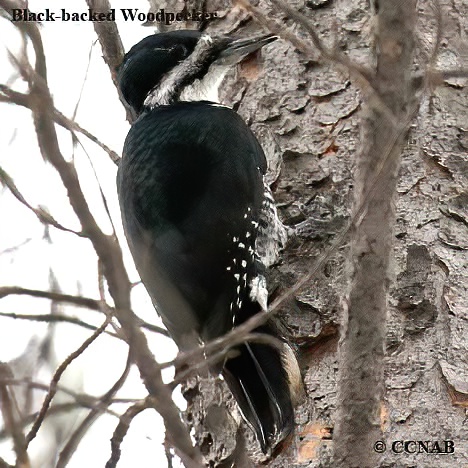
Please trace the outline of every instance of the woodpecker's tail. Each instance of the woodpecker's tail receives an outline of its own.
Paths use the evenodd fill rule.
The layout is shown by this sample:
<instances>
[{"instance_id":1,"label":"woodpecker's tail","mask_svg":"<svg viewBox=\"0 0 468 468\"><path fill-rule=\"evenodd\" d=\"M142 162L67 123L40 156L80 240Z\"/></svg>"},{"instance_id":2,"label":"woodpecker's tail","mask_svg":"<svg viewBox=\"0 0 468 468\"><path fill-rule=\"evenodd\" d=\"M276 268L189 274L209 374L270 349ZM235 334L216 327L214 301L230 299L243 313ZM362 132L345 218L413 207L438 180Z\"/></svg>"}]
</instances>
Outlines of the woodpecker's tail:
<instances>
[{"instance_id":1,"label":"woodpecker's tail","mask_svg":"<svg viewBox=\"0 0 468 468\"><path fill-rule=\"evenodd\" d=\"M256 434L264 453L268 453L278 443L287 437L294 429L294 401L297 388L302 386L299 369L294 353L285 342L283 346L284 350L280 350L276 347L266 344L252 342L239 346L236 350L238 354L224 363L223 375L240 408L244 418ZM276 333L268 326L264 326L254 332L260 332L272 335Z\"/></svg>"}]
</instances>

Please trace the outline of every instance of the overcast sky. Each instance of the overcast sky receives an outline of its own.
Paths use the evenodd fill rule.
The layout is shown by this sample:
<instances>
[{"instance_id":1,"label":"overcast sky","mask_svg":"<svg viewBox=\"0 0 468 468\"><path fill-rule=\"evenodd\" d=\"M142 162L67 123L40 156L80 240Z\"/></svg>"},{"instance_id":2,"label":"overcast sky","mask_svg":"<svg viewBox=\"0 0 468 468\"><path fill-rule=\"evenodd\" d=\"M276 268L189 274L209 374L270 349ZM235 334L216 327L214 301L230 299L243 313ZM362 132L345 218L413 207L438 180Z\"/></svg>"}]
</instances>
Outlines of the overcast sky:
<instances>
[{"instance_id":1,"label":"overcast sky","mask_svg":"<svg viewBox=\"0 0 468 468\"><path fill-rule=\"evenodd\" d=\"M72 116L82 91L82 95L75 120L120 155L129 126L102 56L91 22L62 22L56 18L56 22L43 22L41 29L47 60L49 85L56 107L68 117ZM48 290L50 270L54 272L62 292L98 298L96 257L88 240L50 228L51 243L44 239L44 227L30 211L22 205L5 189L0 189L0 286L11 285ZM38 149L30 111L0 102L0 166L9 173L28 202L35 207L43 206L65 227L78 230L79 224L70 206L64 189L53 169L43 161ZM88 156L79 144L73 148L70 133L57 126L62 153L69 160L74 159L82 185L93 213L105 231L110 234L110 224L102 203L96 178L90 164L91 159L108 203L114 223L122 237L115 182L116 168L105 152L84 137L78 137ZM99 396L107 391L124 370L127 348L114 338L101 336L71 367L61 380L64 386ZM122 456L118 467L153 466L167 466L162 445L163 429L160 418L150 409L136 418L122 446ZM68 468L103 467L110 454L110 439L118 421L113 416L103 416L83 439ZM42 324L0 317L0 361L9 361L19 358L29 343L34 350L34 337L41 339L48 329ZM8 60L7 50L17 53L21 46L20 35L6 19L0 19L0 82L24 93L27 89ZM55 337L56 366L92 333L72 325L64 324L56 327ZM0 300L0 311L22 313L50 313L50 301L17 296ZM121 13L115 15L125 50L154 31L137 21L123 21ZM70 12L87 12L85 0L29 0L30 11L59 11L64 7ZM143 319L161 325L141 284L134 288L134 309ZM159 362L173 359L176 349L170 340L151 334L150 342ZM40 460L53 436L45 424L29 448L33 460ZM118 395L124 397L143 397L146 393L134 368L131 377ZM103 321L102 315L86 310L69 308L65 311L97 326ZM113 8L137 8L147 12L148 1L112 0ZM14 456L9 443L0 443L0 456L14 464ZM127 250L129 271L134 281L138 279ZM41 369L42 380L47 383L53 369ZM45 392L37 392L38 402L42 401ZM176 400L182 407L184 402L180 394ZM170 370L165 376L168 381L173 376ZM64 429L70 430L68 421L64 421ZM33 468L50 466L38 463Z\"/></svg>"}]
</instances>

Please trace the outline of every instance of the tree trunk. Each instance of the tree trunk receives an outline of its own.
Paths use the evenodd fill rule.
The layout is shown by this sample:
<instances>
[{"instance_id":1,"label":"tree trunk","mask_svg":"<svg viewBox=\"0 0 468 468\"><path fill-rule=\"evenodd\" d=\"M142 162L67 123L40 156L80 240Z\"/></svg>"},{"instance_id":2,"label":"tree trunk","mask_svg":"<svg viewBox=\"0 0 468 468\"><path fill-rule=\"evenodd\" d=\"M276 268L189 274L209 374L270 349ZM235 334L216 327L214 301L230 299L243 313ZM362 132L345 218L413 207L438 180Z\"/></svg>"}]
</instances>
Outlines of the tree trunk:
<instances>
[{"instance_id":1,"label":"tree trunk","mask_svg":"<svg viewBox=\"0 0 468 468\"><path fill-rule=\"evenodd\" d=\"M392 209L388 203L371 223L386 234L376 239L387 247L379 252L381 279L389 281L388 324L385 357L380 347L368 365L378 374L377 361L381 360L386 382L372 408L364 408L374 416L367 423L378 429L364 437L368 445L383 440L386 450L377 466L428 466L449 467L461 465L467 452L466 406L468 401L468 359L466 250L468 246L468 157L468 103L466 79L451 79L434 89L432 96L425 96L411 124L408 143L404 146L398 180L379 187L370 204L380 206L382 193L396 181L396 224L392 231ZM377 140L388 130L375 124L380 115L365 114L367 131L362 132L361 103L367 100L347 73L300 53L285 41L278 41L264 51L262 69L243 68L225 84L223 100L237 109L259 138L269 160L275 197L284 223L297 228L283 256L282 264L271 274L270 287L274 297L302 278L350 221L352 192L362 193L362 183L354 188L353 175L358 153L377 150ZM338 337L342 306L355 307L357 295L345 302L349 273L345 261L350 251L345 243L320 272L291 301L283 305L280 314L288 326L300 352L307 397L297 410L297 433L292 442L268 466L337 467L332 458L337 413ZM358 64L373 67L372 48L376 20L366 0L356 0L336 3L324 0L290 4L307 15L325 42L334 44ZM468 6L460 0L442 5L444 32L436 67L449 70L464 65L457 60L460 32L468 30ZM436 33L434 9L422 2L417 5L415 35L417 47L412 73L423 72L434 47ZM415 106L396 90L405 83L403 74L399 82L387 78L385 102L392 110ZM365 304L378 295L380 319L371 323L383 333L385 291L369 284L367 294L359 299ZM206 457L218 460L234 449L235 440L230 437L222 457L207 448L218 436L204 432ZM431 441L433 453L417 453L413 445L402 446L399 441ZM354 460L343 466L362 466L360 456L367 448L353 447ZM436 440L443 449L447 440L454 443L455 453L437 454ZM361 273L363 280L374 282L377 278L368 276L364 264L355 264L355 274ZM260 5L270 18L285 18L264 1ZM359 172L371 178L377 161L368 167L359 166ZM386 249L393 243L394 251L388 270ZM249 448L252 459L261 460L254 443ZM188 418L199 415L189 404ZM405 43L405 53L411 54L411 44ZM298 30L289 19L284 26ZM199 384L192 382L191 391Z\"/></svg>"},{"instance_id":2,"label":"tree trunk","mask_svg":"<svg viewBox=\"0 0 468 468\"><path fill-rule=\"evenodd\" d=\"M363 129L355 174L353 220L356 219L351 242L350 292L346 302L340 351L336 422L336 429L334 433L334 462L337 467L372 468L379 465L381 456L379 450L374 450L374 444L382 438L380 415L384 394L384 373L385 339L387 319L387 296L390 279L389 264L392 253L394 224L394 202L402 149L406 139L407 130L417 104L413 103L411 88L411 73L414 43L415 1L402 2L391 0L381 0L378 7L376 34L377 68L375 78L378 97L369 100L363 119Z\"/></svg>"}]
</instances>

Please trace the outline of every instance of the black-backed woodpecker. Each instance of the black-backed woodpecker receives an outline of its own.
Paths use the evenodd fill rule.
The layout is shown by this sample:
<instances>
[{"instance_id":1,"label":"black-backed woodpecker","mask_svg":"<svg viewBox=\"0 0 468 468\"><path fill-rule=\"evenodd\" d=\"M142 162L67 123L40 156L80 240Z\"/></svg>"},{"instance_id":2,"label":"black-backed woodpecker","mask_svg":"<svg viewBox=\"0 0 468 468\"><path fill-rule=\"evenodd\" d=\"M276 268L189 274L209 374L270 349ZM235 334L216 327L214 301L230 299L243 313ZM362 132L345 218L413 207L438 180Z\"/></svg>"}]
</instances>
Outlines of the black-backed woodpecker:
<instances>
[{"instance_id":1,"label":"black-backed woodpecker","mask_svg":"<svg viewBox=\"0 0 468 468\"><path fill-rule=\"evenodd\" d=\"M235 111L217 102L217 90L226 72L249 54L276 39L270 35L247 39L236 39L225 36L213 36L195 31L182 30L151 35L131 48L120 67L118 79L122 96L138 117L127 135L118 173L118 191L125 233L139 274L170 334L181 350L186 350L219 337L267 307L266 268L272 264L286 239L286 230L279 220L270 189L264 180L267 167L265 155L254 134ZM294 427L294 400L300 384L300 374L294 353L271 320L254 331L276 337L282 343L281 348L253 341L239 346L218 367L236 400L244 418L255 433L265 454L291 433Z\"/></svg>"}]
</instances>

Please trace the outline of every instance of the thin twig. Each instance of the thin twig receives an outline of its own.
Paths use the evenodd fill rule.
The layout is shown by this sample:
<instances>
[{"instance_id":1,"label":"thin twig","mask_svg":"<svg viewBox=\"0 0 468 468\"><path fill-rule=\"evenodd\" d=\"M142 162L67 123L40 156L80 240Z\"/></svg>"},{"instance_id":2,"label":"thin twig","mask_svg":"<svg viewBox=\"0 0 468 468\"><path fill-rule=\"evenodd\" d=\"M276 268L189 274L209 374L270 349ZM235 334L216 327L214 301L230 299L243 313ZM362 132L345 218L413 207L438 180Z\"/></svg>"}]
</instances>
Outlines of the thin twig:
<instances>
[{"instance_id":1,"label":"thin twig","mask_svg":"<svg viewBox=\"0 0 468 468\"><path fill-rule=\"evenodd\" d=\"M149 331L160 334L167 337L171 337L170 336L167 330L163 328L156 325L151 324L135 316L135 320L138 325L142 328L146 329Z\"/></svg>"},{"instance_id":2,"label":"thin twig","mask_svg":"<svg viewBox=\"0 0 468 468\"><path fill-rule=\"evenodd\" d=\"M118 87L117 80L117 72L118 68L122 62L125 53L116 23L113 21L105 21L99 22L97 21L93 23L94 28L102 49L104 61L108 65L112 79L116 87ZM88 7L94 11L108 13L111 9L111 3L107 0L86 0Z\"/></svg>"},{"instance_id":3,"label":"thin twig","mask_svg":"<svg viewBox=\"0 0 468 468\"><path fill-rule=\"evenodd\" d=\"M108 202L104 192L96 170L95 165L93 161L88 152L80 140L72 130L72 134L76 140L80 145L87 158L93 172L94 177L100 192L102 203L110 224L112 228L112 235L116 237L116 231L114 223L112 217L110 213Z\"/></svg>"},{"instance_id":4,"label":"thin twig","mask_svg":"<svg viewBox=\"0 0 468 468\"><path fill-rule=\"evenodd\" d=\"M80 307L84 307L93 310L102 312L104 304L98 300L85 297L47 291L37 290L19 287L17 286L5 286L0 288L0 299L1 299L10 295L26 295L39 298L43 298L58 302L66 303ZM150 331L161 334L165 336L169 336L167 330L161 327L149 323L136 316L134 316L137 325ZM108 308L113 314L114 309L112 308Z\"/></svg>"},{"instance_id":5,"label":"thin twig","mask_svg":"<svg viewBox=\"0 0 468 468\"><path fill-rule=\"evenodd\" d=\"M102 397L98 397L92 396L86 393L78 393L65 387L58 385L57 390L74 398L79 403L87 406L88 407L94 407L95 405ZM24 385L39 390L48 391L50 387L50 384L46 384L39 382L33 381L27 378L20 379L4 379L0 381L5 384L19 386ZM142 399L140 398L114 398L111 403L133 403Z\"/></svg>"},{"instance_id":6,"label":"thin twig","mask_svg":"<svg viewBox=\"0 0 468 468\"><path fill-rule=\"evenodd\" d=\"M375 92L373 81L373 73L370 69L352 62L349 58L335 49L328 49L322 42L317 33L307 18L281 0L270 0L298 24L302 26L308 33L312 39L315 49L306 42L297 37L297 35L287 29L281 24L267 17L262 10L256 7L248 0L236 0L242 7L251 13L254 18L271 32L290 42L295 48L307 55L314 60L317 60L317 50L323 59L336 65L340 65L358 79L359 82Z\"/></svg>"},{"instance_id":7,"label":"thin twig","mask_svg":"<svg viewBox=\"0 0 468 468\"><path fill-rule=\"evenodd\" d=\"M10 433L13 441L13 446L16 456L16 466L20 467L29 468L30 464L29 457L27 451L27 443L21 426L17 420L18 409L14 393L9 390L8 385L1 382L4 378L13 378L13 374L11 368L6 363L0 363L0 407L6 431Z\"/></svg>"},{"instance_id":8,"label":"thin twig","mask_svg":"<svg viewBox=\"0 0 468 468\"><path fill-rule=\"evenodd\" d=\"M203 458L198 448L193 445L187 429L181 419L179 410L173 401L170 390L163 382L160 371L143 332L138 326L138 320L131 310L130 292L131 286L123 261L122 251L115 236L107 236L100 229L90 210L80 184L74 165L66 161L60 150L53 119L53 101L47 85L46 66L41 37L36 24L28 23L26 30L36 52L35 78L30 88L30 94L35 103L32 107L34 124L41 154L57 171L66 189L70 203L81 224L83 232L87 234L99 258L102 262L110 293L115 303L115 315L120 323L127 342L130 346L132 354L146 388L155 401L155 406L163 418L171 441L177 454L188 467L203 467ZM0 5L13 4L7 0L0 0Z\"/></svg>"},{"instance_id":9,"label":"thin twig","mask_svg":"<svg viewBox=\"0 0 468 468\"><path fill-rule=\"evenodd\" d=\"M114 163L118 164L120 160L120 156L115 151L111 150L108 146L101 142L98 138L82 127L76 122L68 118L62 113L54 107L53 110L53 117L55 122L64 128L70 131L74 131L82 134L106 152ZM32 110L33 102L29 94L21 93L13 90L6 85L0 84L0 102L12 103Z\"/></svg>"},{"instance_id":10,"label":"thin twig","mask_svg":"<svg viewBox=\"0 0 468 468\"><path fill-rule=\"evenodd\" d=\"M13 465L8 464L4 459L0 457L0 468L16 468L14 467L13 466Z\"/></svg>"},{"instance_id":11,"label":"thin twig","mask_svg":"<svg viewBox=\"0 0 468 468\"><path fill-rule=\"evenodd\" d=\"M87 80L91 62L93 48L95 43L95 40L91 45L88 55L88 60L84 78L81 86L79 96L76 103L72 116L72 120L75 121L79 106L80 105L83 93Z\"/></svg>"},{"instance_id":12,"label":"thin twig","mask_svg":"<svg viewBox=\"0 0 468 468\"><path fill-rule=\"evenodd\" d=\"M83 402L77 401L52 405L49 409L46 415L46 419L54 415L65 412L65 413L69 413L73 410L77 410L85 408L94 409L95 405L90 404L85 398ZM23 419L17 423L23 428L33 423L39 415L39 411L23 417ZM133 404L141 399L134 398L116 398L111 401L111 404L126 404L130 403ZM118 419L121 415L121 414L108 408L102 410L103 412ZM0 430L0 442L10 435L4 430Z\"/></svg>"},{"instance_id":13,"label":"thin twig","mask_svg":"<svg viewBox=\"0 0 468 468\"><path fill-rule=\"evenodd\" d=\"M86 237L82 232L78 232L71 229L65 227L56 221L52 215L42 208L35 208L29 204L16 186L13 180L9 175L4 169L0 167L0 183L6 186L10 191L15 198L21 203L34 213L41 223L48 224L53 226L58 229L63 231L72 233L80 237Z\"/></svg>"},{"instance_id":14,"label":"thin twig","mask_svg":"<svg viewBox=\"0 0 468 468\"><path fill-rule=\"evenodd\" d=\"M108 316L102 325L87 339L83 343L79 348L68 356L60 365L54 374L50 384L50 387L38 416L26 437L27 443L28 445L36 436L50 406L51 402L57 391L57 385L62 375L70 364L77 358L100 336L111 321L111 316Z\"/></svg>"},{"instance_id":15,"label":"thin twig","mask_svg":"<svg viewBox=\"0 0 468 468\"><path fill-rule=\"evenodd\" d=\"M125 54L124 48L120 37L117 25L114 21L94 21L93 26L102 49L103 58L110 71L111 77L119 95L121 101L126 111L128 122L132 123L134 119L133 113L125 101L121 96L118 84L118 69L122 62ZM86 0L88 7L95 11L106 13L110 11L111 5L108 0Z\"/></svg>"},{"instance_id":16,"label":"thin twig","mask_svg":"<svg viewBox=\"0 0 468 468\"><path fill-rule=\"evenodd\" d=\"M0 312L0 317L11 318L11 319L20 320L34 321L48 323L68 323L79 326L86 329L95 331L98 327L94 326L75 317L59 314L25 314L10 312ZM117 334L109 331L105 331L105 333L115 338L120 338Z\"/></svg>"},{"instance_id":17,"label":"thin twig","mask_svg":"<svg viewBox=\"0 0 468 468\"><path fill-rule=\"evenodd\" d=\"M189 364L187 368L180 372L174 377L173 381L168 384L173 389L182 382L195 374L199 374L201 370L211 366L223 360L232 353L234 354L237 352L235 347L240 344L250 342L265 344L274 347L281 353L284 349L284 343L280 340L272 336L261 333L248 333L247 335L236 337L231 343L225 343L221 349L211 350L209 355L204 355L208 347L199 348L179 354L173 361L161 364L162 368L172 366L179 368L185 364Z\"/></svg>"},{"instance_id":18,"label":"thin twig","mask_svg":"<svg viewBox=\"0 0 468 468\"><path fill-rule=\"evenodd\" d=\"M18 244L4 249L5 250L0 251L0 256L14 253L21 249L21 248L27 244L32 241L32 238L28 238L22 242Z\"/></svg>"},{"instance_id":19,"label":"thin twig","mask_svg":"<svg viewBox=\"0 0 468 468\"><path fill-rule=\"evenodd\" d=\"M119 391L127 379L131 368L132 360L129 351L125 367L121 375L108 392L100 398L98 404L91 410L69 438L60 454L55 468L64 468L68 463L71 457L76 450L77 446L88 429L99 416L99 415L108 410L116 393Z\"/></svg>"},{"instance_id":20,"label":"thin twig","mask_svg":"<svg viewBox=\"0 0 468 468\"><path fill-rule=\"evenodd\" d=\"M121 452L120 447L127 433L131 423L135 417L143 411L149 408L154 407L154 403L151 397L149 397L144 400L136 403L127 409L123 415L121 416L118 424L111 439L111 455L104 468L115 468L120 458Z\"/></svg>"},{"instance_id":21,"label":"thin twig","mask_svg":"<svg viewBox=\"0 0 468 468\"><path fill-rule=\"evenodd\" d=\"M85 393L78 393L61 385L57 385L57 391L58 391L73 398L79 405L89 408L94 408L100 401L100 397L95 397ZM0 379L1 384L17 386L26 386L26 387L48 392L50 388L50 384L46 384L39 382L33 381L27 378L15 379L5 378L7 379ZM139 398L112 398L112 404L123 403L133 403L140 400Z\"/></svg>"},{"instance_id":22,"label":"thin twig","mask_svg":"<svg viewBox=\"0 0 468 468\"><path fill-rule=\"evenodd\" d=\"M94 299L66 294L32 289L15 286L5 286L0 288L0 299L10 295L26 295L34 297L49 299L53 301L68 303L76 306L88 308L94 310L101 311L102 309L100 301Z\"/></svg>"}]
</instances>

